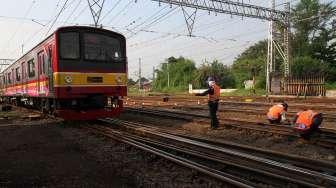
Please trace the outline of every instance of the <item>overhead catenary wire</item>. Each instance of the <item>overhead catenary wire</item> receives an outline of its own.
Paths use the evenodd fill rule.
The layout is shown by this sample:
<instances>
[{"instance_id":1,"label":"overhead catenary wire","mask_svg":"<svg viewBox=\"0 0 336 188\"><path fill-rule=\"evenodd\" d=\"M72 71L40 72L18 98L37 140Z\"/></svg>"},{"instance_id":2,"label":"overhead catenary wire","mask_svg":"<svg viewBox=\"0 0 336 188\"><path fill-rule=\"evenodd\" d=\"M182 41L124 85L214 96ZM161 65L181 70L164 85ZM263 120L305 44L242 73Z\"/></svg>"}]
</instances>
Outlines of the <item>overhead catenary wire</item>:
<instances>
[{"instance_id":1,"label":"overhead catenary wire","mask_svg":"<svg viewBox=\"0 0 336 188\"><path fill-rule=\"evenodd\" d=\"M111 8L103 17L102 15L101 22L115 9L121 2L121 0L118 0Z\"/></svg>"},{"instance_id":2,"label":"overhead catenary wire","mask_svg":"<svg viewBox=\"0 0 336 188\"><path fill-rule=\"evenodd\" d=\"M23 44L25 45L29 42L41 32L42 32L45 27L46 29L46 26L50 24L53 20L37 20L40 21L44 21L48 23L41 25L44 27L42 27L35 32L31 35L25 39L24 38ZM63 11L70 6L72 4L68 4L69 6L67 7L65 7ZM59 23L63 23L64 25L65 21L63 21ZM77 5L76 8L74 9L77 9ZM57 23L57 22L58 21L54 22ZM74 2L73 0L72 3ZM83 0L79 0L81 1ZM57 5L56 6L57 8Z\"/></svg>"},{"instance_id":3,"label":"overhead catenary wire","mask_svg":"<svg viewBox=\"0 0 336 188\"><path fill-rule=\"evenodd\" d=\"M15 30L11 36L5 44L2 50L1 49L2 53L7 47L8 49L8 45L12 43L11 42L19 30L23 26L24 22L21 22L17 28ZM30 5L26 12L25 13L23 18L25 19L31 11L33 7L36 2L37 1L33 0Z\"/></svg>"},{"instance_id":4,"label":"overhead catenary wire","mask_svg":"<svg viewBox=\"0 0 336 188\"><path fill-rule=\"evenodd\" d=\"M66 0L58 14L57 14L55 19L54 19L45 35L46 36L47 36L49 32L52 28L59 17L64 10L69 0Z\"/></svg>"},{"instance_id":5,"label":"overhead catenary wire","mask_svg":"<svg viewBox=\"0 0 336 188\"><path fill-rule=\"evenodd\" d=\"M251 32L252 31L247 32L237 35L228 36L228 38L232 38L233 36L237 38L240 38L249 36L257 34L260 34L260 31L263 31L259 29ZM178 51L184 51L191 48L192 47L196 45L196 43L200 43L196 41L192 43L188 43L188 44L183 46L180 48L174 48L172 52L171 50L171 53L174 53ZM145 56L142 57L147 57L156 58L154 57L158 54L163 54L162 51L158 51L155 53L148 54ZM198 55L206 55L206 53L201 53L197 52ZM222 45L221 43L217 43L216 46L218 46ZM145 50L144 46L138 49ZM247 42L249 42L249 41L245 41L244 45L246 45ZM265 31L268 29L262 29ZM194 53L195 53L195 51L191 51ZM185 55L188 53L184 53ZM180 45L175 45L178 46ZM203 46L205 45L200 45ZM232 48L227 48L230 49Z\"/></svg>"},{"instance_id":6,"label":"overhead catenary wire","mask_svg":"<svg viewBox=\"0 0 336 188\"><path fill-rule=\"evenodd\" d=\"M157 24L168 18L169 18L170 15L169 14L173 13L176 9L178 7L176 7L172 9L167 12L154 20L142 28L143 29L147 28L148 29ZM129 39L135 36L139 33L141 29L135 32L133 32L131 36L127 37L127 39Z\"/></svg>"},{"instance_id":7,"label":"overhead catenary wire","mask_svg":"<svg viewBox=\"0 0 336 188\"><path fill-rule=\"evenodd\" d=\"M112 20L114 20L123 12L126 10L127 10L127 9L131 4L131 3L134 1L130 0L129 1L116 15L115 14L111 20L110 18L110 21L106 24L109 25L114 21Z\"/></svg>"},{"instance_id":8,"label":"overhead catenary wire","mask_svg":"<svg viewBox=\"0 0 336 188\"><path fill-rule=\"evenodd\" d=\"M130 31L134 30L143 25L147 22L151 20L156 17L159 13L168 8L168 5L165 6L157 11L153 14L145 19L144 21L137 25L129 29L132 30Z\"/></svg>"},{"instance_id":9,"label":"overhead catenary wire","mask_svg":"<svg viewBox=\"0 0 336 188\"><path fill-rule=\"evenodd\" d=\"M89 4L88 4L84 5L84 6L78 14L78 15L73 18L72 22L76 22L76 20L86 11L84 10L88 10L89 6Z\"/></svg>"},{"instance_id":10,"label":"overhead catenary wire","mask_svg":"<svg viewBox=\"0 0 336 188\"><path fill-rule=\"evenodd\" d=\"M71 12L64 22L64 23L68 22L68 20L72 17L79 7L83 0L79 0L75 7L73 11L71 11Z\"/></svg>"}]
</instances>

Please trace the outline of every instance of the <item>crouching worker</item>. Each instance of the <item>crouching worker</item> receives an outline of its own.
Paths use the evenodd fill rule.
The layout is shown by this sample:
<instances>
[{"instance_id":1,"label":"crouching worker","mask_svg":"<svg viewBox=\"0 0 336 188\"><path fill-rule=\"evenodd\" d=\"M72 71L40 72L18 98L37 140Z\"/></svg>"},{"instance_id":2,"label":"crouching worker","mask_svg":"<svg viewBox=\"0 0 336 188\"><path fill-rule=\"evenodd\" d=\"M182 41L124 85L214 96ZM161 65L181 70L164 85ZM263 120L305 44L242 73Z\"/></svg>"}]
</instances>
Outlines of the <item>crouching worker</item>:
<instances>
[{"instance_id":1,"label":"crouching worker","mask_svg":"<svg viewBox=\"0 0 336 188\"><path fill-rule=\"evenodd\" d=\"M208 103L211 120L211 128L213 129L217 128L219 124L216 113L217 113L219 100L220 96L220 89L222 89L218 86L213 78L209 77L208 80L209 89L205 91L206 92L194 94L197 96L203 96L208 95Z\"/></svg>"},{"instance_id":2,"label":"crouching worker","mask_svg":"<svg viewBox=\"0 0 336 188\"><path fill-rule=\"evenodd\" d=\"M288 106L285 102L283 103L272 106L269 110L267 114L267 119L268 119L270 123L280 124L282 122L286 121L286 117L285 117L288 107Z\"/></svg>"},{"instance_id":3,"label":"crouching worker","mask_svg":"<svg viewBox=\"0 0 336 188\"><path fill-rule=\"evenodd\" d=\"M312 110L303 110L305 111L298 112L294 119L294 129L300 134L302 138L307 139L309 139L312 134L317 131L318 131L319 127L321 124L323 120L322 114L320 113L315 112Z\"/></svg>"}]
</instances>

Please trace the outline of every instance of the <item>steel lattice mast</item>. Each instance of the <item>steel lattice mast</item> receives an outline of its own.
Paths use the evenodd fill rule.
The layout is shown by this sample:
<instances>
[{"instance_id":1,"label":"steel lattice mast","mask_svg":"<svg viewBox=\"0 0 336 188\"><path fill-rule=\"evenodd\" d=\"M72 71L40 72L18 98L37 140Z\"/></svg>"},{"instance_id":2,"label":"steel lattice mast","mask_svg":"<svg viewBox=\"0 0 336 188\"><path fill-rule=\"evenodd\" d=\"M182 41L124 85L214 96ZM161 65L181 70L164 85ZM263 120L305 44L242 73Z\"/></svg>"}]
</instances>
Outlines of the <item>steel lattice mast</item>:
<instances>
[{"instance_id":1,"label":"steel lattice mast","mask_svg":"<svg viewBox=\"0 0 336 188\"><path fill-rule=\"evenodd\" d=\"M289 12L286 12L264 7L248 4L242 2L225 0L151 0L156 1L162 3L187 7L204 10L219 13L229 14L238 16L255 18L267 20L271 20L283 22L286 20L289 15Z\"/></svg>"},{"instance_id":2,"label":"steel lattice mast","mask_svg":"<svg viewBox=\"0 0 336 188\"><path fill-rule=\"evenodd\" d=\"M270 22L270 28L268 40L268 52L266 66L267 85L266 88L269 93L270 89L270 75L274 70L275 64L274 59L275 47L277 51L283 59L284 65L284 75L285 77L289 76L290 72L291 55L290 54L290 36L289 7L289 3L286 4L286 11L275 10L274 1L272 3L272 7L268 8L244 3L243 1L221 0L152 0L160 3L164 3L168 4L173 5L195 9L195 13L198 9L211 12L227 14L244 17L247 17L271 21ZM283 44L279 44L274 38L274 22L278 22L282 25L284 29L283 40ZM189 24L195 24L195 20L187 22L187 18L186 18L189 34L191 35L190 31L194 26ZM192 19L189 15L188 20ZM182 10L185 12L184 8Z\"/></svg>"},{"instance_id":3,"label":"steel lattice mast","mask_svg":"<svg viewBox=\"0 0 336 188\"><path fill-rule=\"evenodd\" d=\"M13 63L14 59L0 59L0 72L1 72L6 68L9 66L7 65L11 65L9 64Z\"/></svg>"}]
</instances>

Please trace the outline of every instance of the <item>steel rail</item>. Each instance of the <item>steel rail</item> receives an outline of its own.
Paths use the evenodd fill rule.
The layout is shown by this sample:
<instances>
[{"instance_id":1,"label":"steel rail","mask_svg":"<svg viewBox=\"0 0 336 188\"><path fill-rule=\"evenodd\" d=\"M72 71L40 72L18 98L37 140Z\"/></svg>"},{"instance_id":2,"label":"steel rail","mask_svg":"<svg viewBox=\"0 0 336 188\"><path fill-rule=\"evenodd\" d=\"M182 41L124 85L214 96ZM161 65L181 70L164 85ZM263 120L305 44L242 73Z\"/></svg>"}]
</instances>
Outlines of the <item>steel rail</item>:
<instances>
[{"instance_id":1,"label":"steel rail","mask_svg":"<svg viewBox=\"0 0 336 188\"><path fill-rule=\"evenodd\" d=\"M145 151L156 155L181 165L198 171L220 180L224 182L226 182L232 185L243 188L251 188L255 187L255 184L252 184L238 177L233 176L229 174L210 168L206 166L179 156L174 155L165 151L161 150L132 139L125 137L119 135L108 133L98 129L98 130L91 127L92 128L87 128L89 129L104 135L113 139L130 145Z\"/></svg>"},{"instance_id":2,"label":"steel rail","mask_svg":"<svg viewBox=\"0 0 336 188\"><path fill-rule=\"evenodd\" d=\"M273 124L247 121L232 119L221 119L224 121L223 126L236 127L264 132L268 132L276 134L299 137L298 133L295 133L291 126L281 125L281 126ZM205 122L200 119L193 119L198 118L209 119L209 116L202 114L193 113L187 112L176 111L174 112L169 110L140 108L136 108L126 107L124 112L134 112L164 117L182 119L182 120L198 122ZM336 143L335 137L336 137L335 131L323 128L321 128L321 137L316 140L324 144L321 145L328 147L335 147ZM331 144L325 144L329 142Z\"/></svg>"},{"instance_id":3,"label":"steel rail","mask_svg":"<svg viewBox=\"0 0 336 188\"><path fill-rule=\"evenodd\" d=\"M206 149L205 151L209 151L218 152L226 156L226 158L232 162L241 163L240 159L246 160L246 163L260 170L262 170L266 173L274 173L275 171L280 174L276 174L278 177L288 181L294 181L303 185L317 187L324 182L328 184L336 185L336 177L314 171L297 167L290 165L281 163L273 160L267 159L252 155L212 145L196 141L165 133L154 131L156 130L149 129L132 124L134 123L119 120L118 126L119 124L125 127L129 127L136 126L136 130L150 135L155 136L162 138L168 139L174 142L178 142L186 144L191 145L195 147ZM293 175L296 179L294 180L292 179ZM117 123L115 122L110 122L111 123ZM109 122L108 120L105 122Z\"/></svg>"},{"instance_id":4,"label":"steel rail","mask_svg":"<svg viewBox=\"0 0 336 188\"><path fill-rule=\"evenodd\" d=\"M315 160L308 158L285 154L284 153L276 152L271 150L267 150L249 146L226 141L210 140L200 136L191 135L187 135L182 131L174 130L169 130L156 127L152 125L147 125L140 123L132 122L133 125L144 127L154 130L158 130L161 132L190 139L199 141L204 143L208 143L216 146L228 148L233 150L237 150L242 151L246 153L253 153L253 154L261 157L270 159L278 161L284 163L313 170L332 175L336 175L336 164L320 160ZM111 121L118 122L118 121L111 119L107 118L107 122Z\"/></svg>"}]
</instances>

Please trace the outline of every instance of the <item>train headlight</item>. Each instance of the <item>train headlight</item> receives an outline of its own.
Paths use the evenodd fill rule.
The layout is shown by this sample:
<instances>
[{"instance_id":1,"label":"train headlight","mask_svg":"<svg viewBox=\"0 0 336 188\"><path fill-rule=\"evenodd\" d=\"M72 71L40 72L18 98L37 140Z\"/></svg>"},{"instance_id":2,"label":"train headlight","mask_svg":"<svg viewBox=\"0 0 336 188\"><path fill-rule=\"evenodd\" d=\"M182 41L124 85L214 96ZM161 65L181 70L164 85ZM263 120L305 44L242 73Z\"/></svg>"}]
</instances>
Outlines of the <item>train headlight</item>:
<instances>
[{"instance_id":1,"label":"train headlight","mask_svg":"<svg viewBox=\"0 0 336 188\"><path fill-rule=\"evenodd\" d=\"M66 84L68 84L72 83L73 80L71 76L67 75L68 76L65 76L64 80Z\"/></svg>"},{"instance_id":2,"label":"train headlight","mask_svg":"<svg viewBox=\"0 0 336 188\"><path fill-rule=\"evenodd\" d=\"M116 78L116 82L119 84L122 84L122 80L121 76L117 76Z\"/></svg>"}]
</instances>

